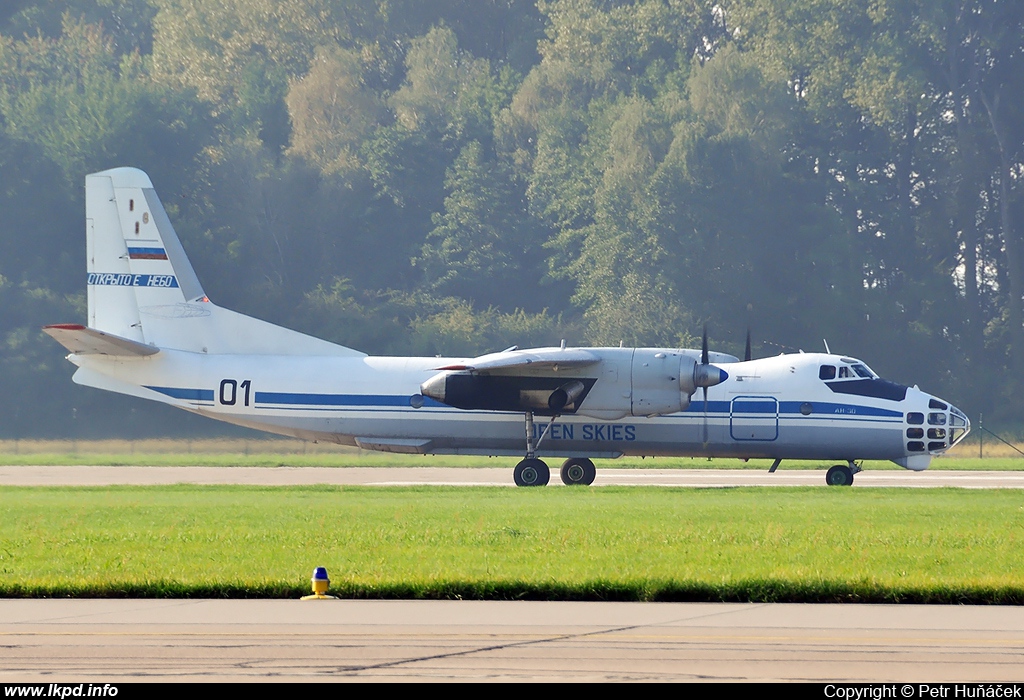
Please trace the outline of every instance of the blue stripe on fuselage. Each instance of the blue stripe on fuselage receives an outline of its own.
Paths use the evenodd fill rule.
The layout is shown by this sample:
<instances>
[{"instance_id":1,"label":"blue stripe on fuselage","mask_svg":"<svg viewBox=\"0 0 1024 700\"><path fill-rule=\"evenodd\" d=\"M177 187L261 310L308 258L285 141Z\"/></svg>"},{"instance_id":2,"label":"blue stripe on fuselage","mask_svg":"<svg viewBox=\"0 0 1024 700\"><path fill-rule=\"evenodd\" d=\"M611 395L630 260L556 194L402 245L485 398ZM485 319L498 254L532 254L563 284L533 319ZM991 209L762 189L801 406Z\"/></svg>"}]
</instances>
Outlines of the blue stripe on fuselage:
<instances>
[{"instance_id":1,"label":"blue stripe on fuselage","mask_svg":"<svg viewBox=\"0 0 1024 700\"><path fill-rule=\"evenodd\" d=\"M256 391L254 403L293 407L410 407L410 395L293 393L289 392L264 392ZM801 406L810 402L813 411L806 418L856 417L861 416L903 418L903 412L893 410L845 403L783 401L778 403L779 415L802 415ZM176 399L210 402L214 402L214 390L208 389L147 386L145 387ZM775 402L766 397L763 401L752 401L745 399L741 402L743 413L773 413ZM731 401L709 401L707 413L711 415L732 415ZM704 401L695 401L683 412L689 414L704 414ZM424 397L423 407L446 408L446 405L428 397Z\"/></svg>"},{"instance_id":2,"label":"blue stripe on fuselage","mask_svg":"<svg viewBox=\"0 0 1024 700\"><path fill-rule=\"evenodd\" d=\"M812 418L861 415L882 417L903 418L903 412L894 410L860 405L810 401L809 402L785 401L780 403L780 414L801 414L801 406L805 403L811 404L812 411L807 417Z\"/></svg>"},{"instance_id":3,"label":"blue stripe on fuselage","mask_svg":"<svg viewBox=\"0 0 1024 700\"><path fill-rule=\"evenodd\" d=\"M394 406L409 407L411 397L407 395L374 395L328 394L276 392L264 392L257 391L254 396L257 404L299 405L310 406L375 406L390 407ZM446 405L424 396L423 407L445 407Z\"/></svg>"},{"instance_id":4,"label":"blue stripe on fuselage","mask_svg":"<svg viewBox=\"0 0 1024 700\"><path fill-rule=\"evenodd\" d=\"M806 417L813 418L848 416L867 416L901 418L905 415L900 411L853 404L812 401L780 401L778 405L779 415L790 414L802 415L801 407L806 403L810 403L812 412ZM761 401L744 398L738 403L742 408L742 413L769 413L774 411L774 404L771 397L766 397ZM708 401L707 414L712 415L717 414L732 415L732 401ZM691 403L684 413L705 413L704 402L700 400Z\"/></svg>"},{"instance_id":5,"label":"blue stripe on fuselage","mask_svg":"<svg viewBox=\"0 0 1024 700\"><path fill-rule=\"evenodd\" d=\"M173 398L195 401L213 402L214 396L214 391L210 390L190 388L161 387L153 386L146 386L145 388L153 390Z\"/></svg>"}]
</instances>

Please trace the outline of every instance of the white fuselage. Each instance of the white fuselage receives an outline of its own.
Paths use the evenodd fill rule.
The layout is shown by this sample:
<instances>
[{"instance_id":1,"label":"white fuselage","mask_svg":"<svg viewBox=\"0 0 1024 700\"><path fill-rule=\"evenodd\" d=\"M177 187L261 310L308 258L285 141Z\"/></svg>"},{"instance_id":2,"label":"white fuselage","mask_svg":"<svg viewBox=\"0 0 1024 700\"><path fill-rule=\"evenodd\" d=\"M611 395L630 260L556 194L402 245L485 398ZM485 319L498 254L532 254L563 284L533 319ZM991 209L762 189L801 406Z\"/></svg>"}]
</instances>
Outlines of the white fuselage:
<instances>
[{"instance_id":1,"label":"white fuselage","mask_svg":"<svg viewBox=\"0 0 1024 700\"><path fill-rule=\"evenodd\" d=\"M67 322L43 328L69 351L80 384L155 400L231 423L285 435L395 452L527 456L514 469L516 484L547 484L549 468L536 456L570 456L561 473L563 483L593 483L594 465L584 458L628 455L703 456L844 461L829 471L828 483L852 484L854 459L887 459L911 469L925 469L932 457L964 437L970 426L961 411L920 391L883 381L856 359L827 354L795 354L742 362L731 356L708 351L706 333L701 351L658 348L566 348L511 349L470 359L376 357L220 307L208 299L149 177L141 170L121 166L86 176L87 326Z\"/></svg>"},{"instance_id":2,"label":"white fuselage","mask_svg":"<svg viewBox=\"0 0 1024 700\"><path fill-rule=\"evenodd\" d=\"M931 456L945 451L970 429L960 411L915 388L906 388L902 400L846 392L841 379L821 380L822 365L842 367L856 361L834 355L802 353L720 365L729 378L707 390L707 406L699 389L685 410L646 417L641 386L634 386L637 367L648 367L634 358L645 349L589 348L603 359L595 365L564 371L565 378L594 378L592 389L574 413L559 416L547 431L537 451L541 456L614 457L623 455L684 456L830 460L890 459L910 469L926 469ZM286 435L392 452L496 455L523 455L525 443L524 413L453 408L421 395L419 386L456 360L448 358L348 357L301 357L278 355L214 355L165 349L150 357L116 358L99 355L69 355L79 367L75 382L156 400L234 424ZM548 420L539 417L533 428L538 439L547 426Z\"/></svg>"}]
</instances>

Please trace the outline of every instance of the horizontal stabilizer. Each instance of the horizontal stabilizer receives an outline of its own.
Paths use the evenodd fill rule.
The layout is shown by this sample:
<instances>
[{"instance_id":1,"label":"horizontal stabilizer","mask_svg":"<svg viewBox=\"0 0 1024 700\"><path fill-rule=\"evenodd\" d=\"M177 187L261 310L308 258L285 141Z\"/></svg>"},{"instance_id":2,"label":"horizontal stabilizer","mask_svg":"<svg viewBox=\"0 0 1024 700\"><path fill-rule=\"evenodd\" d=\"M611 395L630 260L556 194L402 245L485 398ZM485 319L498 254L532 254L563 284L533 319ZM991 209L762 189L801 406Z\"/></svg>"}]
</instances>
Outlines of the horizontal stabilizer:
<instances>
[{"instance_id":1,"label":"horizontal stabilizer","mask_svg":"<svg viewBox=\"0 0 1024 700\"><path fill-rule=\"evenodd\" d=\"M41 329L74 354L79 355L97 354L110 356L137 357L153 355L159 352L159 348L77 324L54 324Z\"/></svg>"},{"instance_id":2,"label":"horizontal stabilizer","mask_svg":"<svg viewBox=\"0 0 1024 700\"><path fill-rule=\"evenodd\" d=\"M529 367L538 368L577 367L591 365L600 361L599 357L588 351L580 349L543 348L526 351L505 351L482 356L459 363L437 368L437 370L488 372L487 371Z\"/></svg>"}]
</instances>

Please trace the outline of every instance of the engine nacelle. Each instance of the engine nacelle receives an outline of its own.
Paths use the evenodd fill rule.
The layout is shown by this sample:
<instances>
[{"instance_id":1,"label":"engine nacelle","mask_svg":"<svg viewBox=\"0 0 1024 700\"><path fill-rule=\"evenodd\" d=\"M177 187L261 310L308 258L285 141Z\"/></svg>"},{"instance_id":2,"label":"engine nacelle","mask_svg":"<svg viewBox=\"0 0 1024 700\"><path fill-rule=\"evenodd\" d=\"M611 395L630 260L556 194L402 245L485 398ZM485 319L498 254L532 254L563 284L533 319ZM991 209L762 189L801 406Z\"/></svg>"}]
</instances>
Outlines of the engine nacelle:
<instances>
[{"instance_id":1,"label":"engine nacelle","mask_svg":"<svg viewBox=\"0 0 1024 700\"><path fill-rule=\"evenodd\" d=\"M686 409L690 404L691 396L701 387L715 386L729 376L716 366L702 363L682 351L652 348L601 348L587 351L600 357L600 361L579 369L546 372L532 368L521 373L504 370L499 374L452 366L429 379L419 387L422 394L450 406L462 409L531 412L541 415L581 414L607 420L617 419L627 415L652 416L675 413Z\"/></svg>"},{"instance_id":2,"label":"engine nacelle","mask_svg":"<svg viewBox=\"0 0 1024 700\"><path fill-rule=\"evenodd\" d=\"M692 396L698 388L714 386L728 378L728 374L714 365L701 363L687 355L667 350L638 348L634 353L632 367L632 394L631 415L644 416L663 415L678 412L688 408Z\"/></svg>"}]
</instances>

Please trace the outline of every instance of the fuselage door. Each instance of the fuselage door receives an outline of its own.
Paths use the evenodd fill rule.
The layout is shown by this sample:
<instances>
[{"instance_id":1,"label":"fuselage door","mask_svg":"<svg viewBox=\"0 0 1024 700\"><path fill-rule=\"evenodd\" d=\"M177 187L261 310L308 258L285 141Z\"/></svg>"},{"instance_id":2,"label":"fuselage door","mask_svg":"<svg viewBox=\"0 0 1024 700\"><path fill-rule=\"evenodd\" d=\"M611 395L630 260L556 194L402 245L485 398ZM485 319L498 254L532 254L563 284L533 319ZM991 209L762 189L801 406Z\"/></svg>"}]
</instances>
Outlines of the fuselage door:
<instances>
[{"instance_id":1,"label":"fuselage door","mask_svg":"<svg viewBox=\"0 0 1024 700\"><path fill-rule=\"evenodd\" d=\"M730 420L730 434L733 439L739 441L775 441L778 437L778 425L779 405L776 398L763 396L741 396L733 399L731 403Z\"/></svg>"}]
</instances>

